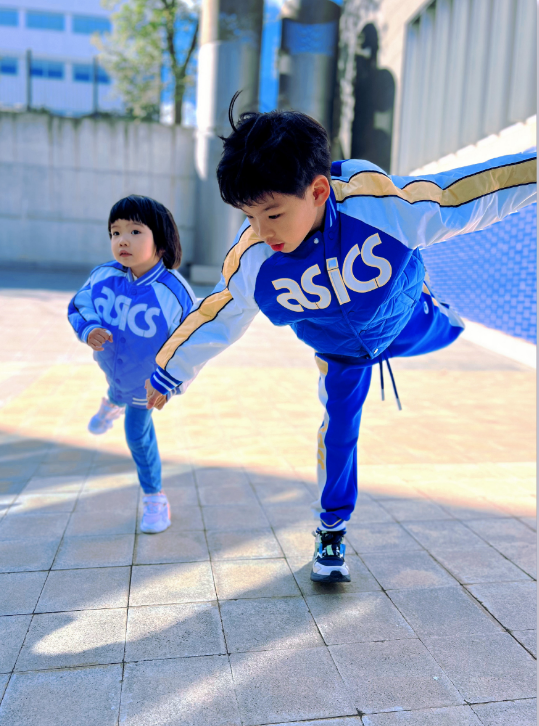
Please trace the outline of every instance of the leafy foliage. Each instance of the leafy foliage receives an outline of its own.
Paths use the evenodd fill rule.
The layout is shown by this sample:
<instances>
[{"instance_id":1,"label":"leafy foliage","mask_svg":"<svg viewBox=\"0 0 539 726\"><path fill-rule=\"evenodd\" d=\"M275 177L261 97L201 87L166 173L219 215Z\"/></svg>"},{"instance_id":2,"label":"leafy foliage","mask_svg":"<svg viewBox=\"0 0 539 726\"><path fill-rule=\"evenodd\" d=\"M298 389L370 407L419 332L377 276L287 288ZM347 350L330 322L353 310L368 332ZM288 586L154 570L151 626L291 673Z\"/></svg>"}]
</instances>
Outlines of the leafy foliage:
<instances>
[{"instance_id":1,"label":"leafy foliage","mask_svg":"<svg viewBox=\"0 0 539 726\"><path fill-rule=\"evenodd\" d=\"M101 37L95 37L94 42L100 53L100 61L114 79L118 93L124 100L128 113L137 118L155 120L159 118L160 102L164 90L173 100L175 123L181 124L183 98L188 85L193 82L192 63L197 42L199 19L199 0L102 0L103 6L115 11L112 15L113 32Z\"/></svg>"}]
</instances>

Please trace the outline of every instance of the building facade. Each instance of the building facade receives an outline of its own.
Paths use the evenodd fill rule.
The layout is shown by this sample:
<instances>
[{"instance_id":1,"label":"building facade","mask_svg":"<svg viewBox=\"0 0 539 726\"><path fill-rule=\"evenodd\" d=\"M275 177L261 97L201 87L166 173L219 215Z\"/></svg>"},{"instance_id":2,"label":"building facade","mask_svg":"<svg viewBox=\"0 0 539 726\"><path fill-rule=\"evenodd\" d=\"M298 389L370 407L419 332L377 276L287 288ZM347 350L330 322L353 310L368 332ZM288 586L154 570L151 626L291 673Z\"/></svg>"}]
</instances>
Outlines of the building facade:
<instances>
[{"instance_id":1,"label":"building facade","mask_svg":"<svg viewBox=\"0 0 539 726\"><path fill-rule=\"evenodd\" d=\"M109 76L96 62L97 51L91 41L94 34L111 31L110 12L102 7L99 0L79 0L75 3L69 0L0 0L0 108L45 108L57 114L75 116L88 114L98 110L112 112L122 110L121 101L115 97Z\"/></svg>"}]
</instances>

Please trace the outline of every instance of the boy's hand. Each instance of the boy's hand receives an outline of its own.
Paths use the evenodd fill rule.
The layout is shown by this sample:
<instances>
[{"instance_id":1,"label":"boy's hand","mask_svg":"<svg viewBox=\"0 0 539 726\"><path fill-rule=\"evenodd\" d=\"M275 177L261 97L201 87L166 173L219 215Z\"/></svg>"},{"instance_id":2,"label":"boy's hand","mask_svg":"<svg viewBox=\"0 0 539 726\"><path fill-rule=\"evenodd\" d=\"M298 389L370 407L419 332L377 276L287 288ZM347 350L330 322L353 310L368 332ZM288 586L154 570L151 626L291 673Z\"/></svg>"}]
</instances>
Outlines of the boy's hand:
<instances>
[{"instance_id":1,"label":"boy's hand","mask_svg":"<svg viewBox=\"0 0 539 726\"><path fill-rule=\"evenodd\" d=\"M89 334L87 340L87 344L95 351L104 351L103 344L106 342L113 342L113 338L112 333L108 330L101 328L94 328Z\"/></svg>"},{"instance_id":2,"label":"boy's hand","mask_svg":"<svg viewBox=\"0 0 539 726\"><path fill-rule=\"evenodd\" d=\"M162 394L155 390L151 384L149 379L145 381L145 385L147 397L147 409L155 408L161 410L164 406L168 400L167 396Z\"/></svg>"}]
</instances>

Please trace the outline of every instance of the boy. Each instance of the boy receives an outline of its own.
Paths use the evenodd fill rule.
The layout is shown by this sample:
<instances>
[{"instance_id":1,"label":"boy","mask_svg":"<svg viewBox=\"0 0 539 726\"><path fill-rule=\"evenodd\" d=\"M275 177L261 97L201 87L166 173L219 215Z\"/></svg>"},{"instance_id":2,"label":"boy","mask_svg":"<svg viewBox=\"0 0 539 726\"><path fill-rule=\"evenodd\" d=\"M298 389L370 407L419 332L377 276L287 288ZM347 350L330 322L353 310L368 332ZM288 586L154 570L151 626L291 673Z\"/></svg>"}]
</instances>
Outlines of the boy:
<instances>
[{"instance_id":1,"label":"boy","mask_svg":"<svg viewBox=\"0 0 539 726\"><path fill-rule=\"evenodd\" d=\"M434 351L451 343L462 332L463 324L454 312L434 299L424 284L424 269L419 248L488 226L536 200L536 153L521 154L421 178L390 176L369 162L352 160L331 163L328 137L322 125L298 112L245 113L234 127L231 110L232 133L225 141L217 175L223 201L243 211L247 218L225 259L221 279L213 293L197 306L159 351L148 391L148 405L151 409L158 396L193 379L207 361L240 337L260 309L275 325L290 325L299 338L314 348L320 374L319 395L326 412L319 433L318 462L319 501L314 506L319 523L311 580L322 582L351 581L341 542L357 498L357 445L362 407L368 392L373 365L395 356L411 356Z\"/></svg>"}]
</instances>

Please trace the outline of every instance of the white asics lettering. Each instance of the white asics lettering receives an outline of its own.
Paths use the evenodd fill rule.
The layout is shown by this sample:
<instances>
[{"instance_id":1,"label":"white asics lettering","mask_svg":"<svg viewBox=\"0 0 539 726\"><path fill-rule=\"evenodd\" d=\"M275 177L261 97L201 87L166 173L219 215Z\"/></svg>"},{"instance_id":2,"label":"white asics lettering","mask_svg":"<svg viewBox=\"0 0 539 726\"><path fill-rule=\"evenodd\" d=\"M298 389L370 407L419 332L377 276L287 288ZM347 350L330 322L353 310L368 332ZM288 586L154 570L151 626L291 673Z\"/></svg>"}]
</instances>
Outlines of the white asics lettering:
<instances>
[{"instance_id":1,"label":"white asics lettering","mask_svg":"<svg viewBox=\"0 0 539 726\"><path fill-rule=\"evenodd\" d=\"M351 301L347 289L360 293L366 293L377 289L388 283L392 276L392 268L390 262L386 259L373 254L373 249L382 242L378 233L369 237L363 242L361 252L357 244L353 246L345 257L342 275L339 269L338 259L334 257L326 260L328 273L333 288L340 306ZM301 313L305 308L313 310L326 308L330 305L332 298L330 290L326 287L314 283L313 279L322 273L318 265L313 265L303 272L300 284L292 278L281 278L272 282L276 290L285 289L276 299L279 304L291 311ZM354 263L360 255L366 265L377 269L380 273L375 277L366 281L358 280L355 276L353 270ZM313 301L306 297L305 293L317 296L317 300Z\"/></svg>"},{"instance_id":2,"label":"white asics lettering","mask_svg":"<svg viewBox=\"0 0 539 726\"><path fill-rule=\"evenodd\" d=\"M134 334L140 337L149 338L153 337L157 333L157 328L154 320L161 312L158 307L154 307L148 308L148 305L144 303L137 304L131 307L132 299L122 295L115 296L114 292L104 285L101 291L104 296L95 299L94 303L97 311L103 320L109 325L116 326L123 331L128 327ZM145 328L140 327L141 320L137 321L137 316L141 316L144 312L144 321L147 327Z\"/></svg>"}]
</instances>

